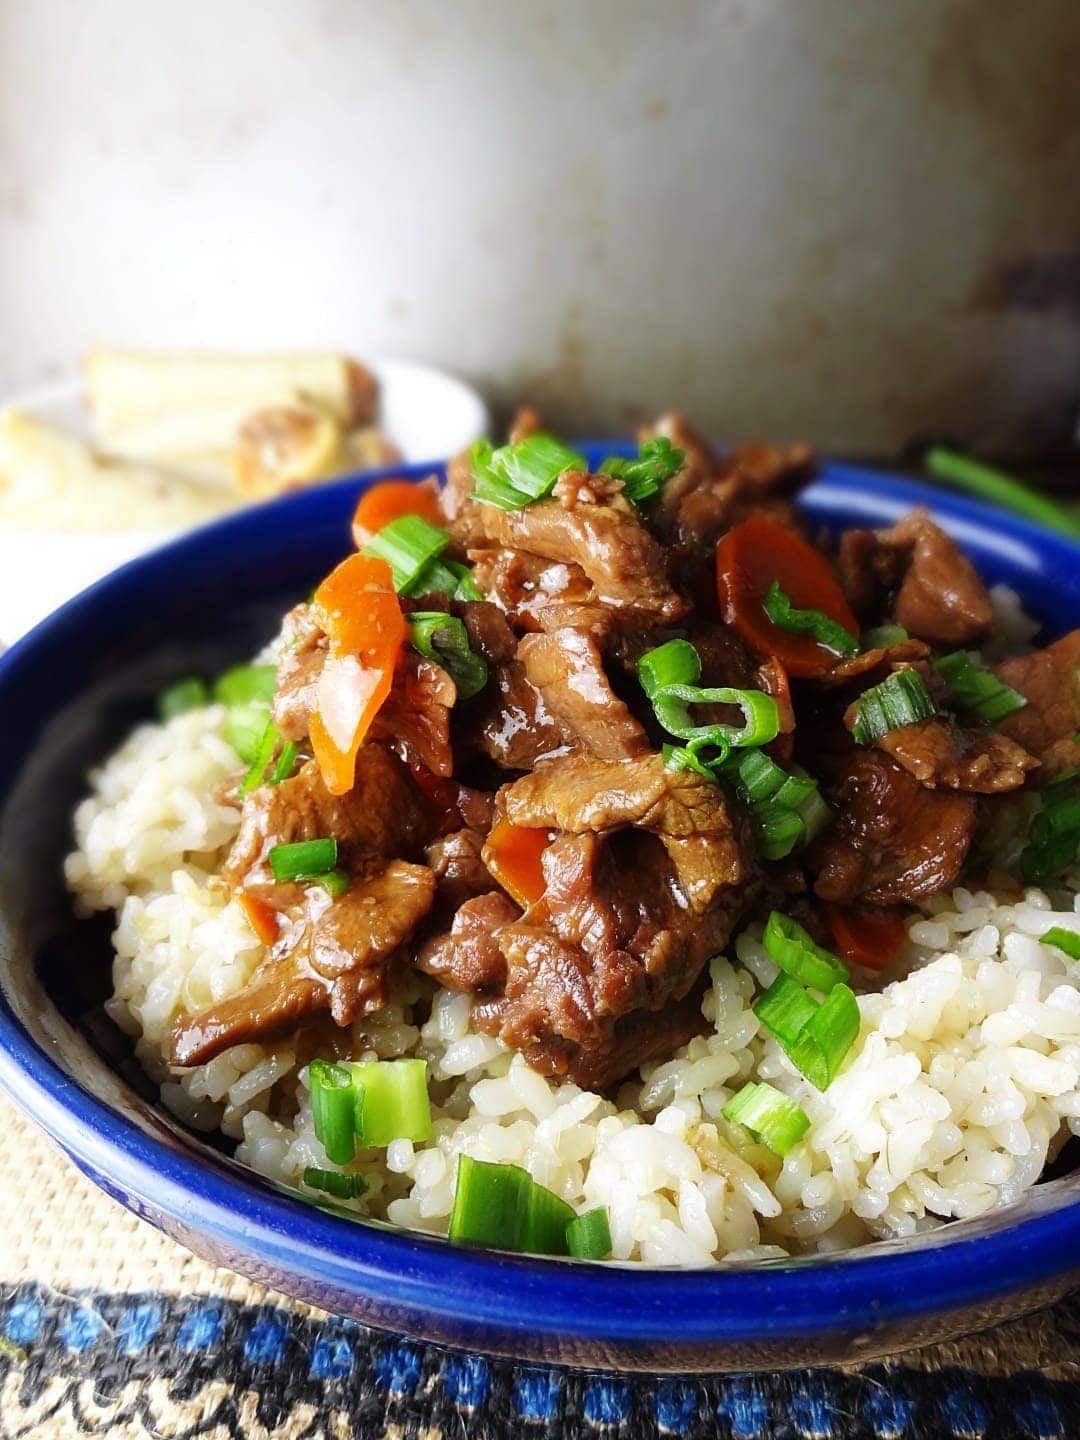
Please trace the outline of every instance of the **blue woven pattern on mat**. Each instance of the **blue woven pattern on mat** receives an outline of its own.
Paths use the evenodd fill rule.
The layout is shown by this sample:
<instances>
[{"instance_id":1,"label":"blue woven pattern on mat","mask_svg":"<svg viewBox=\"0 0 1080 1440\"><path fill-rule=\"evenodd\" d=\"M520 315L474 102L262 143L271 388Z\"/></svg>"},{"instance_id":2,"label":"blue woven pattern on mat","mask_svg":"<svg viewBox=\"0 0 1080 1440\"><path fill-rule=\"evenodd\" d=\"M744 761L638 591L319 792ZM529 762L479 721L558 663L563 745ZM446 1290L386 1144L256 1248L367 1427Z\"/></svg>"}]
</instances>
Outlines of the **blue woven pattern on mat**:
<instances>
[{"instance_id":1,"label":"blue woven pattern on mat","mask_svg":"<svg viewBox=\"0 0 1080 1440\"><path fill-rule=\"evenodd\" d=\"M697 1440L704 1436L735 1440L1065 1440L1080 1434L1080 1387L1032 1373L990 1378L957 1369L930 1372L899 1362L866 1366L855 1374L832 1370L698 1377L601 1376L518 1365L394 1339L345 1320L303 1318L282 1309L246 1306L212 1297L177 1298L158 1294L53 1296L37 1285L4 1290L0 1307L0 1434L19 1435L21 1417L64 1416L65 1434L166 1433L178 1440L210 1432L243 1440L257 1434L320 1435L333 1417L348 1416L349 1433L365 1438L398 1426L405 1436L549 1439L601 1435L616 1440ZM1073 1296L1054 1315L1065 1353L1051 1358L1060 1361L1080 1355L1080 1296Z\"/></svg>"}]
</instances>

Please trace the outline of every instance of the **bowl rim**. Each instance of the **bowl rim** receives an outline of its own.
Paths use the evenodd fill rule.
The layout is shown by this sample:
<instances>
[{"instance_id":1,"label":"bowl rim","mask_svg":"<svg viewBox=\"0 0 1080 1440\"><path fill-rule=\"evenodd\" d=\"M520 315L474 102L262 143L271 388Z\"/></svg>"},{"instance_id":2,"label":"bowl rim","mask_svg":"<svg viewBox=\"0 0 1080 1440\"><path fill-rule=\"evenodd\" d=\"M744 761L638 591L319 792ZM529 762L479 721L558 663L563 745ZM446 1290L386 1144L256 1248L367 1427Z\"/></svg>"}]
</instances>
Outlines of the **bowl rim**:
<instances>
[{"instance_id":1,"label":"bowl rim","mask_svg":"<svg viewBox=\"0 0 1080 1440\"><path fill-rule=\"evenodd\" d=\"M92 1178L146 1218L168 1219L181 1234L206 1236L220 1252L270 1265L280 1286L284 1275L299 1277L311 1291L359 1297L393 1311L423 1316L445 1334L467 1326L512 1340L539 1336L586 1344L639 1347L710 1346L794 1337L872 1333L886 1323L959 1309L1058 1279L1080 1264L1080 1195L1010 1223L1006 1207L988 1232L966 1233L962 1224L907 1241L878 1242L840 1254L700 1269L571 1262L454 1247L444 1239L344 1218L230 1162L158 1139L82 1087L23 1030L0 993L0 1085ZM399 465L342 480L224 517L127 563L62 606L0 657L0 693L42 644L72 628L86 607L108 606L113 593L207 544L212 548L269 518L292 531L307 507L346 508L358 488L387 475L420 477L431 465ZM819 502L849 511L868 505L880 524L884 510L929 503L953 534L965 531L1025 548L1035 565L1048 556L1080 572L1080 546L1028 522L928 486L858 467L825 464L814 487Z\"/></svg>"}]
</instances>

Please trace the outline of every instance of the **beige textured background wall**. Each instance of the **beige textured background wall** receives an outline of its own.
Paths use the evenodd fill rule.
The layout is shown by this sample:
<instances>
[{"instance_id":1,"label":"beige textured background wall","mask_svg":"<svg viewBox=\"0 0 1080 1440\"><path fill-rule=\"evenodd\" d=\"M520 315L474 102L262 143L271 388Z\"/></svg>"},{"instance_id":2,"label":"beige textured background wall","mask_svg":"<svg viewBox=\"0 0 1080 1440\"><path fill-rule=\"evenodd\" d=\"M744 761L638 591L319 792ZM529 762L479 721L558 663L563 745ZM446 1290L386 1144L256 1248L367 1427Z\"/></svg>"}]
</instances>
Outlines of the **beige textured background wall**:
<instances>
[{"instance_id":1,"label":"beige textured background wall","mask_svg":"<svg viewBox=\"0 0 1080 1440\"><path fill-rule=\"evenodd\" d=\"M677 398L721 435L803 435L837 448L887 451L928 426L1007 446L1066 434L1080 381L1080 2L1072 0L892 0L886 5L834 0L522 0L260 0L190 0L182 6L134 0L0 0L0 392L65 372L89 341L223 344L330 343L437 360L484 384L500 402L529 391L568 425L607 430Z\"/></svg>"}]
</instances>

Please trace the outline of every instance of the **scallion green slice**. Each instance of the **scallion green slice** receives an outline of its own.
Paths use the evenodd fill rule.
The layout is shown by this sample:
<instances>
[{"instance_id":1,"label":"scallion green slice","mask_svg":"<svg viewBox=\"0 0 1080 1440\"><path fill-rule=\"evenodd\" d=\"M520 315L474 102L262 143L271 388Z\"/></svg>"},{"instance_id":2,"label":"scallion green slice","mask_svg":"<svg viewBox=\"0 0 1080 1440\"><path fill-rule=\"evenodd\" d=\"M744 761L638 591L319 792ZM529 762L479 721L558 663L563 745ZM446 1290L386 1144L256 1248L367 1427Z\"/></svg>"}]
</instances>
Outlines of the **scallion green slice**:
<instances>
[{"instance_id":1,"label":"scallion green slice","mask_svg":"<svg viewBox=\"0 0 1080 1440\"><path fill-rule=\"evenodd\" d=\"M774 801L766 801L751 809L751 818L762 857L767 860L778 860L790 854L805 839L805 826L798 812Z\"/></svg>"},{"instance_id":2,"label":"scallion green slice","mask_svg":"<svg viewBox=\"0 0 1080 1440\"><path fill-rule=\"evenodd\" d=\"M910 638L908 632L904 627L894 624L887 624L865 631L862 637L862 650L881 649L886 649L904 642Z\"/></svg>"},{"instance_id":3,"label":"scallion green slice","mask_svg":"<svg viewBox=\"0 0 1080 1440\"><path fill-rule=\"evenodd\" d=\"M483 690L488 680L488 668L486 662L470 648L467 630L462 619L437 611L433 612L416 612L408 616L412 645L422 655L443 667L454 681L459 697L465 701Z\"/></svg>"},{"instance_id":4,"label":"scallion green slice","mask_svg":"<svg viewBox=\"0 0 1080 1440\"><path fill-rule=\"evenodd\" d=\"M276 786L291 776L298 756L298 745L292 741L287 741L282 747L268 781L270 785Z\"/></svg>"},{"instance_id":5,"label":"scallion green slice","mask_svg":"<svg viewBox=\"0 0 1080 1440\"><path fill-rule=\"evenodd\" d=\"M351 882L349 875L340 869L335 868L327 871L308 874L304 873L294 878L300 883L308 883L320 885L336 898L347 890Z\"/></svg>"},{"instance_id":6,"label":"scallion green slice","mask_svg":"<svg viewBox=\"0 0 1080 1440\"><path fill-rule=\"evenodd\" d=\"M529 1190L525 1217L521 1237L521 1249L526 1252L543 1255L569 1255L567 1229L576 1217L572 1207L549 1189L532 1180Z\"/></svg>"},{"instance_id":7,"label":"scallion green slice","mask_svg":"<svg viewBox=\"0 0 1080 1440\"><path fill-rule=\"evenodd\" d=\"M794 1043L817 1009L817 1003L796 980L782 972L754 1003L753 1010L762 1024L786 1049Z\"/></svg>"},{"instance_id":8,"label":"scallion green slice","mask_svg":"<svg viewBox=\"0 0 1080 1440\"><path fill-rule=\"evenodd\" d=\"M1026 516L1049 528L1074 538L1080 537L1080 518L1030 486L1007 474L945 447L933 447L923 459L931 475L957 485L984 499Z\"/></svg>"},{"instance_id":9,"label":"scallion green slice","mask_svg":"<svg viewBox=\"0 0 1080 1440\"><path fill-rule=\"evenodd\" d=\"M433 1132L427 1083L426 1062L419 1058L353 1063L349 1068L355 1092L355 1128L360 1145L381 1147L399 1139L427 1141Z\"/></svg>"},{"instance_id":10,"label":"scallion green slice","mask_svg":"<svg viewBox=\"0 0 1080 1440\"><path fill-rule=\"evenodd\" d=\"M623 495L633 503L639 505L656 495L665 483L676 474L685 459L684 452L675 448L667 437L659 436L643 442L635 459L609 457L602 462L599 472L623 480Z\"/></svg>"},{"instance_id":11,"label":"scallion green slice","mask_svg":"<svg viewBox=\"0 0 1080 1440\"><path fill-rule=\"evenodd\" d=\"M354 1095L351 1075L346 1067L319 1059L309 1062L308 1079L315 1133L331 1162L340 1165L348 1163L355 1156Z\"/></svg>"},{"instance_id":12,"label":"scallion green slice","mask_svg":"<svg viewBox=\"0 0 1080 1440\"><path fill-rule=\"evenodd\" d=\"M261 783L272 760L280 739L280 735L272 719L267 715L254 758L240 786L240 794L247 794Z\"/></svg>"},{"instance_id":13,"label":"scallion green slice","mask_svg":"<svg viewBox=\"0 0 1080 1440\"><path fill-rule=\"evenodd\" d=\"M157 704L160 720L167 721L207 704L210 698L205 682L197 677L188 677L175 682L159 694Z\"/></svg>"},{"instance_id":14,"label":"scallion green slice","mask_svg":"<svg viewBox=\"0 0 1080 1440\"><path fill-rule=\"evenodd\" d=\"M777 580L773 580L762 602L766 613L773 624L791 634L808 634L819 644L839 656L847 657L857 654L860 648L858 639L837 622L818 610L796 608Z\"/></svg>"},{"instance_id":15,"label":"scallion green slice","mask_svg":"<svg viewBox=\"0 0 1080 1440\"><path fill-rule=\"evenodd\" d=\"M749 1082L723 1106L722 1113L726 1119L742 1125L781 1157L785 1157L808 1130L810 1121L804 1110L795 1102L766 1082Z\"/></svg>"},{"instance_id":16,"label":"scallion green slice","mask_svg":"<svg viewBox=\"0 0 1080 1440\"><path fill-rule=\"evenodd\" d=\"M586 471L585 458L545 432L538 432L521 441L495 449L487 442L477 442L472 451L474 484L473 499L505 509L517 509L551 493L560 475L569 470Z\"/></svg>"},{"instance_id":17,"label":"scallion green slice","mask_svg":"<svg viewBox=\"0 0 1080 1440\"><path fill-rule=\"evenodd\" d=\"M303 1183L307 1187L330 1195L339 1199L354 1199L364 1194L368 1187L362 1176L312 1167L306 1167L303 1172Z\"/></svg>"},{"instance_id":18,"label":"scallion green slice","mask_svg":"<svg viewBox=\"0 0 1080 1440\"><path fill-rule=\"evenodd\" d=\"M958 651L932 661L933 668L947 681L960 705L987 722L994 723L1028 705L1028 698L1004 682L992 671L975 663L967 652Z\"/></svg>"},{"instance_id":19,"label":"scallion green slice","mask_svg":"<svg viewBox=\"0 0 1080 1440\"><path fill-rule=\"evenodd\" d=\"M673 684L695 685L701 674L701 662L697 650L690 642L683 639L674 639L650 650L640 657L637 667L638 680L650 701L662 687Z\"/></svg>"},{"instance_id":20,"label":"scallion green slice","mask_svg":"<svg viewBox=\"0 0 1080 1440\"><path fill-rule=\"evenodd\" d=\"M935 713L935 705L920 674L914 669L903 669L895 672L884 681L862 693L858 698L856 719L852 731L853 738L859 745L869 745L894 730L922 721Z\"/></svg>"},{"instance_id":21,"label":"scallion green slice","mask_svg":"<svg viewBox=\"0 0 1080 1440\"><path fill-rule=\"evenodd\" d=\"M363 549L362 554L383 559L390 565L395 591L407 595L428 564L441 554L448 544L450 538L448 533L416 515L402 515L390 522L377 532Z\"/></svg>"},{"instance_id":22,"label":"scallion green slice","mask_svg":"<svg viewBox=\"0 0 1080 1440\"><path fill-rule=\"evenodd\" d=\"M423 568L410 588L409 593L415 596L442 593L453 599L465 601L478 601L484 598L473 580L469 567L459 562L439 558L431 561Z\"/></svg>"},{"instance_id":23,"label":"scallion green slice","mask_svg":"<svg viewBox=\"0 0 1080 1440\"><path fill-rule=\"evenodd\" d=\"M703 687L669 683L659 688L651 698L656 719L663 728L680 739L697 741L701 745L715 746L720 753L718 759L723 760L732 748L758 746L769 743L779 732L779 714L775 699L763 691L725 687ZM740 727L716 723L703 725L694 723L688 707L703 704L735 705L743 712L744 724Z\"/></svg>"},{"instance_id":24,"label":"scallion green slice","mask_svg":"<svg viewBox=\"0 0 1080 1440\"><path fill-rule=\"evenodd\" d=\"M792 918L774 910L770 915L766 924L762 942L767 955L780 969L811 988L827 995L836 984L849 980L850 973L846 965L833 953L816 944L804 927Z\"/></svg>"},{"instance_id":25,"label":"scallion green slice","mask_svg":"<svg viewBox=\"0 0 1080 1440\"><path fill-rule=\"evenodd\" d=\"M1023 879L1029 883L1046 884L1076 863L1080 855L1080 769L1073 767L1044 786L1041 793L1042 809L1031 822L1027 842L1020 856L1020 868Z\"/></svg>"},{"instance_id":26,"label":"scallion green slice","mask_svg":"<svg viewBox=\"0 0 1080 1440\"><path fill-rule=\"evenodd\" d=\"M225 737L243 763L250 765L254 762L266 729L268 714L267 706L260 702L232 705L227 712L224 729Z\"/></svg>"},{"instance_id":27,"label":"scallion green slice","mask_svg":"<svg viewBox=\"0 0 1080 1440\"><path fill-rule=\"evenodd\" d=\"M569 1254L575 1258L591 1260L603 1260L609 1258L612 1248L612 1241L607 1209L600 1207L582 1213L569 1222L566 1228L566 1240Z\"/></svg>"},{"instance_id":28,"label":"scallion green slice","mask_svg":"<svg viewBox=\"0 0 1080 1440\"><path fill-rule=\"evenodd\" d=\"M818 1089L824 1091L832 1083L860 1031L860 1016L854 992L846 984L836 984L821 1003L791 1047L784 1047L795 1065Z\"/></svg>"},{"instance_id":29,"label":"scallion green slice","mask_svg":"<svg viewBox=\"0 0 1080 1440\"><path fill-rule=\"evenodd\" d=\"M467 1155L460 1155L458 1162L454 1199L449 1228L449 1239L454 1242L517 1251L522 1249L522 1238L532 1181L527 1171L518 1166L478 1161Z\"/></svg>"},{"instance_id":30,"label":"scallion green slice","mask_svg":"<svg viewBox=\"0 0 1080 1440\"><path fill-rule=\"evenodd\" d=\"M665 743L662 747L662 753L666 768L673 771L689 769L715 784L716 774L699 756L693 744L685 746L677 746Z\"/></svg>"},{"instance_id":31,"label":"scallion green slice","mask_svg":"<svg viewBox=\"0 0 1080 1440\"><path fill-rule=\"evenodd\" d=\"M1080 960L1080 932L1057 926L1048 929L1041 938L1043 943L1053 946L1061 951L1073 960Z\"/></svg>"},{"instance_id":32,"label":"scallion green slice","mask_svg":"<svg viewBox=\"0 0 1080 1440\"><path fill-rule=\"evenodd\" d=\"M275 880L282 883L324 874L336 866L338 855L338 842L333 836L277 845L270 849L268 858Z\"/></svg>"},{"instance_id":33,"label":"scallion green slice","mask_svg":"<svg viewBox=\"0 0 1080 1440\"><path fill-rule=\"evenodd\" d=\"M229 706L249 704L253 702L268 704L275 696L277 666L246 664L233 667L223 673L214 683L213 692L215 701Z\"/></svg>"}]
</instances>

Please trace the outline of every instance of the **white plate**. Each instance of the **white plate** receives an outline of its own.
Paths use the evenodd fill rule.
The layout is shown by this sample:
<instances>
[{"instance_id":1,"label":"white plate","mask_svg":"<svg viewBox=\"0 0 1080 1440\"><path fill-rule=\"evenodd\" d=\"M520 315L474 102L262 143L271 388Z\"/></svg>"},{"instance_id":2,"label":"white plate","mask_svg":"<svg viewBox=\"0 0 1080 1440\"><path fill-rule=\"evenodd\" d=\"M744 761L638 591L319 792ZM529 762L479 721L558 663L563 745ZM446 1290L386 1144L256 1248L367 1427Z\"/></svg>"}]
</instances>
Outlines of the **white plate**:
<instances>
[{"instance_id":1,"label":"white plate","mask_svg":"<svg viewBox=\"0 0 1080 1440\"><path fill-rule=\"evenodd\" d=\"M46 529L32 530L0 524L0 641L8 645L69 598L126 561L164 542L174 532L166 530L74 534ZM435 462L459 451L488 430L489 414L480 394L456 378L432 367L401 360L364 360L379 383L379 429L409 463ZM83 438L92 438L92 428L80 381L72 379L11 397L8 403L48 423Z\"/></svg>"}]
</instances>

